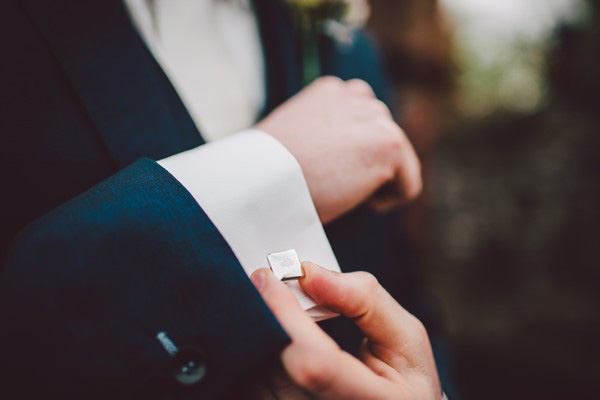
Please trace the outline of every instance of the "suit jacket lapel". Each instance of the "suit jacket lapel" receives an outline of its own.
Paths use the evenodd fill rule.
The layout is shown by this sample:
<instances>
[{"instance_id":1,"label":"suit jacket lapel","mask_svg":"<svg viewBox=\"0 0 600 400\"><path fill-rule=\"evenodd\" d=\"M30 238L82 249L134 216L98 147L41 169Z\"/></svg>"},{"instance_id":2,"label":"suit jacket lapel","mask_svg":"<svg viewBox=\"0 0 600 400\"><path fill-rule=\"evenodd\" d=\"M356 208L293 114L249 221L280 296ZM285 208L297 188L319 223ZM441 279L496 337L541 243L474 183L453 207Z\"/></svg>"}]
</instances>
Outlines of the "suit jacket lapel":
<instances>
[{"instance_id":1,"label":"suit jacket lapel","mask_svg":"<svg viewBox=\"0 0 600 400\"><path fill-rule=\"evenodd\" d=\"M121 0L55 0L51 2L35 0L21 0L26 10L47 41L52 52L64 69L67 79L77 93L117 166L122 167L143 156L158 159L189 149L204 143L191 118L172 86L133 27ZM259 24L265 60L267 101L262 116L303 88L298 51L294 38L290 13L281 0L252 0Z\"/></svg>"},{"instance_id":2,"label":"suit jacket lapel","mask_svg":"<svg viewBox=\"0 0 600 400\"><path fill-rule=\"evenodd\" d=\"M68 80L80 97L84 106L118 167L122 167L143 156L159 159L204 143L194 124L174 90L132 26L121 0L60 0L48 1L22 0L23 5L47 41L51 50L64 69Z\"/></svg>"}]
</instances>

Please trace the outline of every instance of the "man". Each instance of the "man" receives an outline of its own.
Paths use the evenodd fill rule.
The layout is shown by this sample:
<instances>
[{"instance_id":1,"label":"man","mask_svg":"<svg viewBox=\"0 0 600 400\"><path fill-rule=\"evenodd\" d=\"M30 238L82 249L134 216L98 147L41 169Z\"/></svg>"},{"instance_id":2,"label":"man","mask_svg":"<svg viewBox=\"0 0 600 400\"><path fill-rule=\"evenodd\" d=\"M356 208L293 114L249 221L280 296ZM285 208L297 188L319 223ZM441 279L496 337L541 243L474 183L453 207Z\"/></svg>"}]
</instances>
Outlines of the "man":
<instances>
[{"instance_id":1,"label":"man","mask_svg":"<svg viewBox=\"0 0 600 400\"><path fill-rule=\"evenodd\" d=\"M245 277L280 242L307 249L302 257L336 260L319 223L331 221L357 207L385 182L395 182L406 201L420 192L419 168L412 148L367 84L359 80L322 79L285 103L301 87L285 9L277 0L258 0L253 3L260 29L267 79L264 118L253 131L235 134L212 120L211 103L219 93L185 89L186 63L177 57L177 40L169 42L169 32L178 37L179 24L156 6L157 20L164 18L162 42L176 47L155 48L135 5L115 0L59 1L11 0L3 8L0 39L7 56L0 69L2 82L2 177L8 193L2 200L1 253L5 261L0 277L0 315L4 324L0 336L7 347L3 355L2 388L22 394L42 393L76 397L133 395L225 397L232 389L231 381L241 381L270 361L289 340ZM395 244L395 237L364 207L332 227L332 238L342 265L365 263L377 248L385 261L372 260L386 270L394 260L393 245L382 251L381 236ZM377 89L379 76L369 44L360 38L351 53L336 56L331 43L322 70L347 78L364 78ZM214 142L203 146L202 125L213 136ZM223 132L233 136L218 141Z\"/></svg>"}]
</instances>

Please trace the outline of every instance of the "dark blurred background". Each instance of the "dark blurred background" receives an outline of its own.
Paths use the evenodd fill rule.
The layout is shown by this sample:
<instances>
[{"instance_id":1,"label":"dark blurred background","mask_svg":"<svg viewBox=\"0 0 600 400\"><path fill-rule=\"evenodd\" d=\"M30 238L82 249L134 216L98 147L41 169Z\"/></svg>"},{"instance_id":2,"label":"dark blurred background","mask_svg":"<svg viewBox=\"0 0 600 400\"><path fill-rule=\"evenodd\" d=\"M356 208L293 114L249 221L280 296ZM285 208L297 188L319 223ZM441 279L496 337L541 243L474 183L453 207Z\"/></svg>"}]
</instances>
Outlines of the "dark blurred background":
<instances>
[{"instance_id":1,"label":"dark blurred background","mask_svg":"<svg viewBox=\"0 0 600 400\"><path fill-rule=\"evenodd\" d=\"M426 184L424 196L406 212L405 223L421 255L421 265L431 296L436 300L443 333L452 350L455 380L462 399L575 399L600 398L600 268L600 155L600 0L370 0L371 12L368 28L380 45L393 83L400 121L422 157Z\"/></svg>"}]
</instances>

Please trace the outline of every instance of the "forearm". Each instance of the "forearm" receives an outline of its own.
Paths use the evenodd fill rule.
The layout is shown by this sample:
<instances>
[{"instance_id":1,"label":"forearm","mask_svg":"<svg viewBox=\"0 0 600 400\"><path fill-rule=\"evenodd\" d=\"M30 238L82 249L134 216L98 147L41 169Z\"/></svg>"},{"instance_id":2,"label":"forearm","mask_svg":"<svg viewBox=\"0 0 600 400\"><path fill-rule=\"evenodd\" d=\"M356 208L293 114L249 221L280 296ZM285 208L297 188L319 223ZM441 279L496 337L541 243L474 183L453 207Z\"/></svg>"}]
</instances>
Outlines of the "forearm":
<instances>
[{"instance_id":1,"label":"forearm","mask_svg":"<svg viewBox=\"0 0 600 400\"><path fill-rule=\"evenodd\" d=\"M202 398L220 398L229 390L231 380L241 379L250 371L285 345L287 338L260 299L228 245L194 199L170 174L150 160L142 160L36 221L17 238L0 276L0 315L3 322L0 340L10 344L3 355L3 366L10 366L0 375L3 382L0 392L16 386L22 392L33 391L89 397L115 397L147 390ZM172 357L156 337L164 331L179 349L194 348L204 352L207 365L207 379L190 388L183 387L173 377ZM40 385L27 384L34 381Z\"/></svg>"}]
</instances>

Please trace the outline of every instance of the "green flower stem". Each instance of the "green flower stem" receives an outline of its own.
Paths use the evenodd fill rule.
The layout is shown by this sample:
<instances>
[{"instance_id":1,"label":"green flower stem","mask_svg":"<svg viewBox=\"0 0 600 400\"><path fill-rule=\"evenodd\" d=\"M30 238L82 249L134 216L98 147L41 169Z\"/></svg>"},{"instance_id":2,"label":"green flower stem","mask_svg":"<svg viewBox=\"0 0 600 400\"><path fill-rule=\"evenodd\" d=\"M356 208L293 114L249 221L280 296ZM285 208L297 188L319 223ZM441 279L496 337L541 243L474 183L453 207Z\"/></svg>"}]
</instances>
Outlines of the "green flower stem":
<instances>
[{"instance_id":1,"label":"green flower stem","mask_svg":"<svg viewBox=\"0 0 600 400\"><path fill-rule=\"evenodd\" d=\"M304 85L308 85L320 76L321 72L320 57L320 30L324 22L328 20L332 20L341 21L349 6L345 0L287 0L287 4L289 5L294 16L301 48L302 66L302 77Z\"/></svg>"},{"instance_id":2,"label":"green flower stem","mask_svg":"<svg viewBox=\"0 0 600 400\"><path fill-rule=\"evenodd\" d=\"M315 26L307 27L303 30L301 39L302 43L302 64L303 70L302 70L304 86L307 86L320 76L321 72L320 59L320 55L319 36L318 31Z\"/></svg>"}]
</instances>

